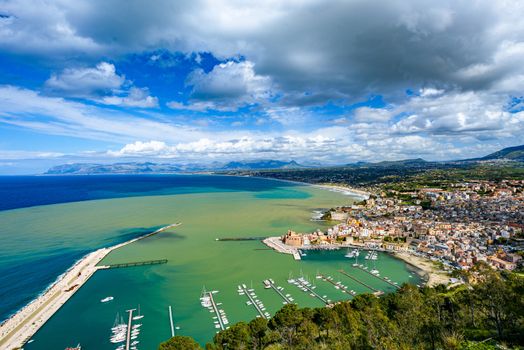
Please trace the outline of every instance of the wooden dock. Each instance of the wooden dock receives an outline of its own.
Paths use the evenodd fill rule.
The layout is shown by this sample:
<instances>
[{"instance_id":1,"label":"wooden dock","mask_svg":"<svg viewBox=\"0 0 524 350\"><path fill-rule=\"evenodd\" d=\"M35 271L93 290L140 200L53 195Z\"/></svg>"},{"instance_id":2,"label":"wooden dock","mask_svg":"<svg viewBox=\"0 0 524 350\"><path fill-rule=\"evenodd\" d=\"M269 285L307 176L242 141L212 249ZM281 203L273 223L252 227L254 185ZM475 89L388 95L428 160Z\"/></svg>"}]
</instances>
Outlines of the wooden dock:
<instances>
[{"instance_id":1,"label":"wooden dock","mask_svg":"<svg viewBox=\"0 0 524 350\"><path fill-rule=\"evenodd\" d=\"M282 292L283 288L278 286L270 279L268 279L270 287L283 299L285 304L290 304L294 301L289 297L288 297Z\"/></svg>"},{"instance_id":2,"label":"wooden dock","mask_svg":"<svg viewBox=\"0 0 524 350\"><path fill-rule=\"evenodd\" d=\"M267 237L227 237L223 238L216 238L217 241L261 241L265 239Z\"/></svg>"},{"instance_id":3,"label":"wooden dock","mask_svg":"<svg viewBox=\"0 0 524 350\"><path fill-rule=\"evenodd\" d=\"M358 283L369 289L374 291L374 294L379 295L383 294L383 292L361 281L355 277L351 275L345 271L341 269L342 270L338 270L340 273L348 277Z\"/></svg>"},{"instance_id":4,"label":"wooden dock","mask_svg":"<svg viewBox=\"0 0 524 350\"><path fill-rule=\"evenodd\" d=\"M259 300L254 292L254 289L245 287L242 284L241 289L238 290L240 295L241 292L247 296L251 304L256 310L260 317L266 319L270 318L266 315L269 314L262 309L266 309L265 308L261 301Z\"/></svg>"},{"instance_id":5,"label":"wooden dock","mask_svg":"<svg viewBox=\"0 0 524 350\"><path fill-rule=\"evenodd\" d=\"M152 265L165 264L169 261L166 259L161 259L157 260L153 260L141 261L135 262L121 263L106 265L105 268L108 269L122 268L131 267L141 266L148 265Z\"/></svg>"},{"instance_id":6,"label":"wooden dock","mask_svg":"<svg viewBox=\"0 0 524 350\"><path fill-rule=\"evenodd\" d=\"M317 298L325 304L328 305L332 302L331 301L326 299L314 291L314 289L310 286L309 282L306 282L303 278L300 278L296 279L294 284L299 288L310 294L312 296Z\"/></svg>"},{"instance_id":7,"label":"wooden dock","mask_svg":"<svg viewBox=\"0 0 524 350\"><path fill-rule=\"evenodd\" d=\"M331 284L337 289L344 293L349 295L349 296L353 297L353 294L349 291L343 288L342 289L343 285L341 283L337 283L333 282L330 278L321 274L318 274L318 275L322 280Z\"/></svg>"},{"instance_id":8,"label":"wooden dock","mask_svg":"<svg viewBox=\"0 0 524 350\"><path fill-rule=\"evenodd\" d=\"M367 270L359 266L354 267L357 268L371 275L384 282L385 282L398 289L400 289L400 286L399 286L388 280L387 280L384 278L374 274Z\"/></svg>"}]
</instances>

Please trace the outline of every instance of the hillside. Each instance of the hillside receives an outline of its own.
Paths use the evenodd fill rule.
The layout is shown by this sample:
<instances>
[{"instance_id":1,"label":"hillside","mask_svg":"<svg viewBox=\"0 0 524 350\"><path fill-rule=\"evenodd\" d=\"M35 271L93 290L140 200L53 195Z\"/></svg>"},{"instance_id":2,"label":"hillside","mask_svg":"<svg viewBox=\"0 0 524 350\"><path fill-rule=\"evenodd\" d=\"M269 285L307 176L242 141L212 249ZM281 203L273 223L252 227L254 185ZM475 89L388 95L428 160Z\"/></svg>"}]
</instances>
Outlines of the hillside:
<instances>
[{"instance_id":1,"label":"hillside","mask_svg":"<svg viewBox=\"0 0 524 350\"><path fill-rule=\"evenodd\" d=\"M521 146L510 147L500 150L478 159L482 161L487 160L496 160L505 159L524 162L524 145L519 145Z\"/></svg>"}]
</instances>

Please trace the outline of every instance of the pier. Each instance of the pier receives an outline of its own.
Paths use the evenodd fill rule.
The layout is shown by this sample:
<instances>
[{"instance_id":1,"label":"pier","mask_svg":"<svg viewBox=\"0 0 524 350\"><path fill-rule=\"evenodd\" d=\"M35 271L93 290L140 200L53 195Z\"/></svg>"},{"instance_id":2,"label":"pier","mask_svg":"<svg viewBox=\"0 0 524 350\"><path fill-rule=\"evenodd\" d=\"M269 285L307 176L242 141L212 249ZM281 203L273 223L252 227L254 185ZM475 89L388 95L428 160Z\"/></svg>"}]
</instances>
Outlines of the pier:
<instances>
[{"instance_id":1,"label":"pier","mask_svg":"<svg viewBox=\"0 0 524 350\"><path fill-rule=\"evenodd\" d=\"M293 247L285 244L281 241L280 237L268 237L263 240L264 244L280 253L289 254L293 256L295 260L301 260L301 257L298 251L298 247Z\"/></svg>"},{"instance_id":2,"label":"pier","mask_svg":"<svg viewBox=\"0 0 524 350\"><path fill-rule=\"evenodd\" d=\"M139 266L150 265L165 264L169 261L166 259L160 259L158 260L153 260L141 261L135 262L121 263L106 265L102 267L101 265L101 268L111 269L120 268L132 267Z\"/></svg>"},{"instance_id":3,"label":"pier","mask_svg":"<svg viewBox=\"0 0 524 350\"><path fill-rule=\"evenodd\" d=\"M401 288L400 287L389 280L386 280L386 278L384 278L372 273L366 269L363 268L359 266L355 266L355 268L357 268L375 277L380 280L389 284L397 289Z\"/></svg>"},{"instance_id":4,"label":"pier","mask_svg":"<svg viewBox=\"0 0 524 350\"><path fill-rule=\"evenodd\" d=\"M127 328L126 341L126 345L125 349L128 350L130 350L131 331L132 327L132 315L135 310L136 309L125 310L129 313L129 316Z\"/></svg>"},{"instance_id":5,"label":"pier","mask_svg":"<svg viewBox=\"0 0 524 350\"><path fill-rule=\"evenodd\" d=\"M86 255L79 260L51 285L45 292L25 306L14 315L0 325L0 349L11 349L22 348L31 338L89 279L95 272L101 269L106 269L107 267L98 265L108 254L117 249L175 227L181 225L181 223L177 223L165 226L153 232L147 234L113 246L99 249Z\"/></svg>"},{"instance_id":6,"label":"pier","mask_svg":"<svg viewBox=\"0 0 524 350\"><path fill-rule=\"evenodd\" d=\"M261 241L265 239L267 237L227 237L223 238L216 238L217 241Z\"/></svg>"},{"instance_id":7,"label":"pier","mask_svg":"<svg viewBox=\"0 0 524 350\"><path fill-rule=\"evenodd\" d=\"M249 301L247 304L249 305L253 305L260 317L267 319L269 318L269 313L266 312L263 303L259 300L258 299L252 288L248 289L244 283L243 285L239 286L240 288L238 289L239 295L243 295L244 294L248 297Z\"/></svg>"},{"instance_id":8,"label":"pier","mask_svg":"<svg viewBox=\"0 0 524 350\"><path fill-rule=\"evenodd\" d=\"M169 313L170 323L171 337L174 337L175 335L174 325L173 321L172 310L171 304L168 308Z\"/></svg>"},{"instance_id":9,"label":"pier","mask_svg":"<svg viewBox=\"0 0 524 350\"><path fill-rule=\"evenodd\" d=\"M215 301L213 296L213 292L207 292L207 296L210 298L212 309L216 316L221 330L225 330L226 327L225 326L224 320L222 319L222 315Z\"/></svg>"},{"instance_id":10,"label":"pier","mask_svg":"<svg viewBox=\"0 0 524 350\"><path fill-rule=\"evenodd\" d=\"M334 283L331 276L325 276L321 274L318 274L317 277L328 283L332 284L335 288L346 294L350 295L352 297L357 293L350 293L352 292L347 290L347 286L344 285L340 282Z\"/></svg>"},{"instance_id":11,"label":"pier","mask_svg":"<svg viewBox=\"0 0 524 350\"><path fill-rule=\"evenodd\" d=\"M383 294L383 292L363 282L359 280L355 277L351 275L345 271L341 269L342 270L338 270L340 273L348 277L358 283L371 290L373 290L375 295L379 295Z\"/></svg>"},{"instance_id":12,"label":"pier","mask_svg":"<svg viewBox=\"0 0 524 350\"><path fill-rule=\"evenodd\" d=\"M314 287L311 287L311 283L306 281L303 277L301 277L295 280L289 280L288 282L295 285L299 288L303 290L305 292L307 292L312 296L317 298L325 304L328 305L332 302L331 301L326 299L325 298L314 291Z\"/></svg>"},{"instance_id":13,"label":"pier","mask_svg":"<svg viewBox=\"0 0 524 350\"><path fill-rule=\"evenodd\" d=\"M267 280L269 283L268 285L284 300L284 304L289 304L293 302L294 301L293 298L289 297L282 292L283 288L276 285L273 280L269 279Z\"/></svg>"}]
</instances>

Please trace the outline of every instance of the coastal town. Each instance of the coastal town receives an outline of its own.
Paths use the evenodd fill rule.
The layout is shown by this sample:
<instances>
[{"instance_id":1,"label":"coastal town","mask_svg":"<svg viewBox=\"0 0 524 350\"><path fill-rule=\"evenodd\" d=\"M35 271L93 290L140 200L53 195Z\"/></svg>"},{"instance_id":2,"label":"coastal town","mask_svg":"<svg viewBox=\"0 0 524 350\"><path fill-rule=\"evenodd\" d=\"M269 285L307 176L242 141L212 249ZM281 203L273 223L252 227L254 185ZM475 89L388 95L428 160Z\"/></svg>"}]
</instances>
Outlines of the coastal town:
<instances>
[{"instance_id":1,"label":"coastal town","mask_svg":"<svg viewBox=\"0 0 524 350\"><path fill-rule=\"evenodd\" d=\"M448 184L445 188L422 188L403 192L379 186L374 187L368 198L352 205L330 209L322 216L323 220L337 221L338 223L324 232L320 230L309 233L297 233L291 230L281 237L280 251L292 253L299 249L332 248L348 246L389 251L402 258L407 256L429 260L441 265L444 270L468 270L481 261L498 270L515 270L521 266L524 241L524 180L504 180L499 182L485 181L474 181Z\"/></svg>"}]
</instances>

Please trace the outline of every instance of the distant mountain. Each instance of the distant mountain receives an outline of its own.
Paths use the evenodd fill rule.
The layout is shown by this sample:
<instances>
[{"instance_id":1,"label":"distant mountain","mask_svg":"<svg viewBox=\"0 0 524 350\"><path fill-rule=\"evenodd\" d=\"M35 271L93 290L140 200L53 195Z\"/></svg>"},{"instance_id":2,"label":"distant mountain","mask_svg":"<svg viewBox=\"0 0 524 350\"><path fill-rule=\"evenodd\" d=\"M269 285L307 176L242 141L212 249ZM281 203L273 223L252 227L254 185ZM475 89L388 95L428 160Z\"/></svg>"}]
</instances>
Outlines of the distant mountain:
<instances>
[{"instance_id":1,"label":"distant mountain","mask_svg":"<svg viewBox=\"0 0 524 350\"><path fill-rule=\"evenodd\" d=\"M171 164L159 164L148 162L140 163L130 162L128 163L102 164L84 163L77 163L60 165L50 168L45 174L59 175L76 174L74 175L103 174L135 174L140 173L144 174L151 173L149 174L158 173L173 173L183 171L179 166Z\"/></svg>"},{"instance_id":2,"label":"distant mountain","mask_svg":"<svg viewBox=\"0 0 524 350\"><path fill-rule=\"evenodd\" d=\"M394 161L383 161L376 163L372 163L372 166L381 166L385 167L394 166L406 166L410 167L417 166L423 166L433 162L428 162L425 160L421 158L417 158L413 159L409 159Z\"/></svg>"},{"instance_id":3,"label":"distant mountain","mask_svg":"<svg viewBox=\"0 0 524 350\"><path fill-rule=\"evenodd\" d=\"M524 145L518 146L505 148L496 152L490 154L481 158L477 158L476 160L484 161L491 160L503 160L503 159L516 161L520 161L524 162Z\"/></svg>"},{"instance_id":4,"label":"distant mountain","mask_svg":"<svg viewBox=\"0 0 524 350\"><path fill-rule=\"evenodd\" d=\"M262 160L258 161L246 161L230 162L223 166L220 170L249 170L272 169L283 169L302 168L305 166L302 166L293 160L288 162L275 160Z\"/></svg>"},{"instance_id":5,"label":"distant mountain","mask_svg":"<svg viewBox=\"0 0 524 350\"><path fill-rule=\"evenodd\" d=\"M274 160L262 160L260 161L246 161L230 162L226 164L215 162L207 165L197 164L187 164L183 165L163 163L161 164L149 162L132 162L108 164L84 163L79 163L65 164L52 167L44 174L53 175L80 175L103 174L140 174L171 173L225 170L249 170L272 169L285 169L298 168L303 167L294 161L287 162Z\"/></svg>"}]
</instances>

